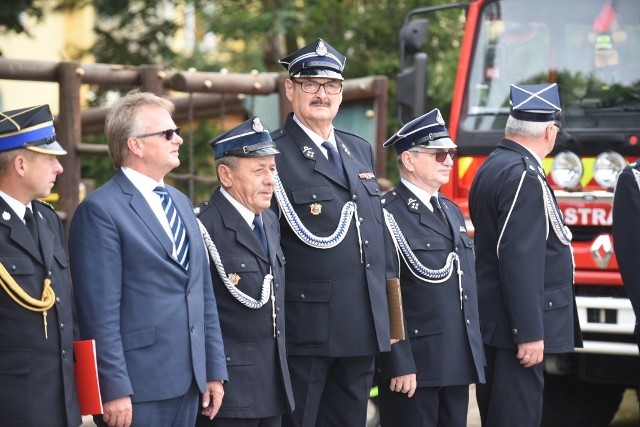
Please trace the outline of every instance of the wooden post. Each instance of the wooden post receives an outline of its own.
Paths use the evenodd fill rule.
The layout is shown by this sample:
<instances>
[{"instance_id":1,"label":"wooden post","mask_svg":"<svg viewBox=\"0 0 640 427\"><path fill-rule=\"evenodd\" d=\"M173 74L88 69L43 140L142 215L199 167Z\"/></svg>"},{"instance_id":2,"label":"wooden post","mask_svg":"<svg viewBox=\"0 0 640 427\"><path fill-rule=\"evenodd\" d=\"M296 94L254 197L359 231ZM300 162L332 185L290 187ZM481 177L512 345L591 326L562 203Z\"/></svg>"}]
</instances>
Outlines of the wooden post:
<instances>
[{"instance_id":1,"label":"wooden post","mask_svg":"<svg viewBox=\"0 0 640 427\"><path fill-rule=\"evenodd\" d=\"M65 229L68 234L70 220L79 202L79 189L81 165L76 149L81 142L81 123L80 88L84 71L79 63L75 62L59 63L58 72L60 108L56 131L58 140L68 154L59 158L65 171L57 177L57 190L60 195L60 202L58 208L65 223Z\"/></svg>"}]
</instances>

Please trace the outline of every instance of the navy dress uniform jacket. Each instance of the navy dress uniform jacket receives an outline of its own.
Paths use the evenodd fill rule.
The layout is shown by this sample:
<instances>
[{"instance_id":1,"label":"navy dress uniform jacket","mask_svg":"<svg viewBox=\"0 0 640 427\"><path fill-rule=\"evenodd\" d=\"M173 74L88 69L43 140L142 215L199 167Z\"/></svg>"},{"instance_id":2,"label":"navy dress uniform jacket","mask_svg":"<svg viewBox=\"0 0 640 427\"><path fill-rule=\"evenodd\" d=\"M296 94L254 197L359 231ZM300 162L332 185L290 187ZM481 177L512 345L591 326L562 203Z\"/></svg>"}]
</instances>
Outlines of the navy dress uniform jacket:
<instances>
[{"instance_id":1,"label":"navy dress uniform jacket","mask_svg":"<svg viewBox=\"0 0 640 427\"><path fill-rule=\"evenodd\" d=\"M130 394L133 403L164 400L184 395L194 381L202 393L206 390L207 381L228 379L222 340L209 269L201 234L189 199L170 185L166 188L185 226L189 241L189 270L185 270L172 255L172 243L146 200L122 171L118 170L112 179L88 195L78 207L72 219L69 241L71 268L80 322L80 332L84 339L96 339L97 360L102 400L106 402Z\"/></svg>"},{"instance_id":2,"label":"navy dress uniform jacket","mask_svg":"<svg viewBox=\"0 0 640 427\"><path fill-rule=\"evenodd\" d=\"M473 240L467 235L463 216L458 207L451 201L441 195L440 200L442 209L450 225L449 231L438 217L424 204L401 182L394 190L383 197L383 206L394 218L419 262L429 269L442 269L450 252L454 252L459 256L462 275L463 296L461 304L457 271L458 266L454 262L454 270L450 278L442 283L429 283L420 280L413 275L403 260L400 267L400 278L407 339L393 345L390 352L379 355L381 373L384 380L416 372L417 387L434 387L470 384L484 381L484 354L478 310Z\"/></svg>"},{"instance_id":3,"label":"navy dress uniform jacket","mask_svg":"<svg viewBox=\"0 0 640 427\"><path fill-rule=\"evenodd\" d=\"M356 202L362 242L362 257L359 249L358 236L353 220L349 223L349 230L344 240L333 249L316 249L305 244L294 234L282 214L280 219L282 233L281 244L287 260L286 267L287 282L285 296L287 309L286 324L288 355L304 356L350 357L371 355L390 349L390 337L385 278L386 264L383 220L379 189L374 174L374 158L371 145L357 135L335 130L335 139L350 183L344 185L325 156L298 125L290 114L282 128L273 132L271 136L281 154L276 156L277 169L287 196L304 226L317 236L328 236L336 229L343 206L349 201Z\"/></svg>"},{"instance_id":4,"label":"navy dress uniform jacket","mask_svg":"<svg viewBox=\"0 0 640 427\"><path fill-rule=\"evenodd\" d=\"M573 285L573 264L571 248L561 242L555 233L546 211L541 183L548 187L544 172L528 150L514 141L503 139L479 169L471 188L469 202L471 218L475 228L476 262L479 303L484 344L498 348L515 349L518 343L544 340L544 352L549 353L571 352L582 344ZM560 212L554 197L555 208Z\"/></svg>"},{"instance_id":5,"label":"navy dress uniform jacket","mask_svg":"<svg viewBox=\"0 0 640 427\"><path fill-rule=\"evenodd\" d=\"M637 265L640 252L640 222L638 218L640 211L640 162L636 161L627 166L620 175L617 182L613 202L613 241L617 259L625 289L633 306L636 318L635 334L640 336L640 270Z\"/></svg>"},{"instance_id":6,"label":"navy dress uniform jacket","mask_svg":"<svg viewBox=\"0 0 640 427\"><path fill-rule=\"evenodd\" d=\"M210 200L199 205L198 217L206 228L219 251L221 260L227 275L235 274L238 279L236 288L254 299L260 300L263 279L270 271L273 276L273 289L275 293L276 317L276 337L274 337L271 300L259 309L247 308L232 295L223 283L212 260L210 268L223 337L229 381L225 386L225 394L217 418L259 418L270 417L292 411L294 405L286 357L284 294L285 290L284 257L279 244L280 233L278 219L269 208L261 213L270 254L266 255L251 228L236 209L217 188Z\"/></svg>"},{"instance_id":7,"label":"navy dress uniform jacket","mask_svg":"<svg viewBox=\"0 0 640 427\"><path fill-rule=\"evenodd\" d=\"M0 261L19 286L31 296L40 300L47 272L51 273L51 286L56 296L56 303L47 313L47 340L45 334L42 313L30 311L14 302L4 290L0 288L0 426L79 426L81 421L73 372L73 349L75 313L68 259L63 240L63 231L61 221L51 207L37 201L32 202L34 216L38 225L39 249L22 221L0 197Z\"/></svg>"}]
</instances>

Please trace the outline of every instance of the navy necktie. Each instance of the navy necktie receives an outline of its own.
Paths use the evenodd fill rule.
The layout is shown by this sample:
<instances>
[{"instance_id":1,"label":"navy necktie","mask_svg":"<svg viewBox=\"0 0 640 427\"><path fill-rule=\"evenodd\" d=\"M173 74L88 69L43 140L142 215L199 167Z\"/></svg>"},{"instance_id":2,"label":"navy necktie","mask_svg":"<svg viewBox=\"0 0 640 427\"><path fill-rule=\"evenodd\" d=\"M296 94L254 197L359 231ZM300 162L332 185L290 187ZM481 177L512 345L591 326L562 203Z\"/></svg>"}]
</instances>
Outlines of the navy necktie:
<instances>
[{"instance_id":1,"label":"navy necktie","mask_svg":"<svg viewBox=\"0 0 640 427\"><path fill-rule=\"evenodd\" d=\"M322 145L327 151L328 155L328 159L338 174L338 176L342 179L345 184L348 184L348 179L346 174L341 160L340 155L336 147L328 141L323 141Z\"/></svg>"},{"instance_id":2,"label":"navy necktie","mask_svg":"<svg viewBox=\"0 0 640 427\"><path fill-rule=\"evenodd\" d=\"M39 246L39 240L36 221L31 209L27 206L24 217L26 226L37 246Z\"/></svg>"},{"instance_id":3,"label":"navy necktie","mask_svg":"<svg viewBox=\"0 0 640 427\"><path fill-rule=\"evenodd\" d=\"M259 215L256 214L253 221L253 231L265 252L268 256L268 243L266 239L266 236L264 232L262 221Z\"/></svg>"},{"instance_id":4,"label":"navy necktie","mask_svg":"<svg viewBox=\"0 0 640 427\"><path fill-rule=\"evenodd\" d=\"M171 229L176 251L176 258L181 265L186 269L188 269L189 259L188 255L189 245L188 239L184 225L168 193L164 187L158 186L153 191L160 196L165 215L166 215Z\"/></svg>"},{"instance_id":5,"label":"navy necktie","mask_svg":"<svg viewBox=\"0 0 640 427\"><path fill-rule=\"evenodd\" d=\"M430 199L431 206L432 204L434 214L441 220L446 227L450 226L449 225L447 220L440 206L438 198L436 196L432 196Z\"/></svg>"}]
</instances>

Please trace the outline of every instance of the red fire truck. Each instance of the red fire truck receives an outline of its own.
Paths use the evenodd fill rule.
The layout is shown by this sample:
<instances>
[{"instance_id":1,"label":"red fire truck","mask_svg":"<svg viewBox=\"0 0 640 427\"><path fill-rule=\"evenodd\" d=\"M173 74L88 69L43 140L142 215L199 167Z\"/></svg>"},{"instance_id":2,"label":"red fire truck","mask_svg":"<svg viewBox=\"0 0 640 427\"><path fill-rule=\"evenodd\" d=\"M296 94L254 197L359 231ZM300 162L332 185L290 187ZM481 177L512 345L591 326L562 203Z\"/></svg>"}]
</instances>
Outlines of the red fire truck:
<instances>
[{"instance_id":1,"label":"red fire truck","mask_svg":"<svg viewBox=\"0 0 640 427\"><path fill-rule=\"evenodd\" d=\"M640 0L474 0L469 3L435 6L412 10L406 16L401 35L401 71L398 77L398 98L400 121L404 122L427 111L427 55L420 50L430 21L436 22L440 10L459 8L467 11L448 127L460 150L451 182L443 191L455 200L468 215L468 194L475 172L502 136L509 111L510 83L531 84L549 82L558 82L562 107L562 130L557 139L555 151L544 160L544 167L573 236L576 297L585 345L573 355L546 356L545 425L606 425L616 411L623 391L640 384L640 359L633 334L635 318L619 274L611 238L611 201L618 174L628 162L640 157Z\"/></svg>"}]
</instances>

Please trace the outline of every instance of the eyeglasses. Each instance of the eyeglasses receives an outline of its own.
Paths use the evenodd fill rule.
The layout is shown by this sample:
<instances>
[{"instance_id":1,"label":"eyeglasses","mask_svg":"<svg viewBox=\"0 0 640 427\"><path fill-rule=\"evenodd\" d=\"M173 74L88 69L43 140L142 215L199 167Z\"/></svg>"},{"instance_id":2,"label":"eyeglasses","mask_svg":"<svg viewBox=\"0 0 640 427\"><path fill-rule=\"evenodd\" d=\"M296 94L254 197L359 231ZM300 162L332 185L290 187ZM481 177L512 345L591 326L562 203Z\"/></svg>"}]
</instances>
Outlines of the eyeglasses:
<instances>
[{"instance_id":1,"label":"eyeglasses","mask_svg":"<svg viewBox=\"0 0 640 427\"><path fill-rule=\"evenodd\" d=\"M159 135L164 135L164 136L167 141L171 141L173 138L175 132L176 135L180 135L181 131L182 130L178 127L174 128L176 129L169 129L161 131L151 133L143 134L135 136L137 138L141 138Z\"/></svg>"},{"instance_id":2,"label":"eyeglasses","mask_svg":"<svg viewBox=\"0 0 640 427\"><path fill-rule=\"evenodd\" d=\"M302 81L292 80L296 83L300 84L302 91L306 93L314 94L318 92L322 86L326 94L330 95L334 95L338 94L342 91L343 87L342 83L332 81L324 83L320 83L315 81L307 80Z\"/></svg>"},{"instance_id":3,"label":"eyeglasses","mask_svg":"<svg viewBox=\"0 0 640 427\"><path fill-rule=\"evenodd\" d=\"M413 149L415 150L410 150L411 152L418 153L427 154L435 156L436 161L440 163L443 163L446 159L447 155L451 157L452 162L456 157L457 151L456 149L452 149L445 151L439 151L433 152L420 150L418 149Z\"/></svg>"}]
</instances>

